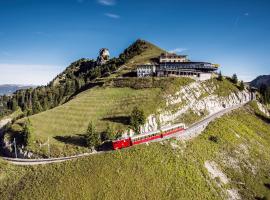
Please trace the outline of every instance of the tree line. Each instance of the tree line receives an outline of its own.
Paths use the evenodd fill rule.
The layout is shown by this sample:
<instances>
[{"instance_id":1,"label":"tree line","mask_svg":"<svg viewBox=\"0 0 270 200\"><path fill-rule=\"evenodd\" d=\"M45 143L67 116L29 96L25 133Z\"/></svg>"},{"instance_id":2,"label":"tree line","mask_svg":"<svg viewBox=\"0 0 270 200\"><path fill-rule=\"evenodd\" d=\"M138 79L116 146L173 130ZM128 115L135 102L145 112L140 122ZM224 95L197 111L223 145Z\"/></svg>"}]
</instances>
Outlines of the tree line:
<instances>
[{"instance_id":1,"label":"tree line","mask_svg":"<svg viewBox=\"0 0 270 200\"><path fill-rule=\"evenodd\" d=\"M261 98L262 102L266 104L270 104L270 86L266 85L267 84L262 84L259 89L260 95L261 93Z\"/></svg>"},{"instance_id":2,"label":"tree line","mask_svg":"<svg viewBox=\"0 0 270 200\"><path fill-rule=\"evenodd\" d=\"M19 90L15 92L12 96L0 96L0 117L11 113L19 108L23 111L25 117L30 115L39 113L55 107L67 101L75 94L81 90L86 89L91 86L92 81L99 77L105 77L116 71L119 67L125 63L130 59L135 56L140 54L146 47L146 41L138 40L129 47L117 58L110 59L107 63L101 66L97 66L96 62L93 60L85 59L81 59L77 61L72 63L64 72L60 74L52 81L46 86L42 86L35 88Z\"/></svg>"}]
</instances>

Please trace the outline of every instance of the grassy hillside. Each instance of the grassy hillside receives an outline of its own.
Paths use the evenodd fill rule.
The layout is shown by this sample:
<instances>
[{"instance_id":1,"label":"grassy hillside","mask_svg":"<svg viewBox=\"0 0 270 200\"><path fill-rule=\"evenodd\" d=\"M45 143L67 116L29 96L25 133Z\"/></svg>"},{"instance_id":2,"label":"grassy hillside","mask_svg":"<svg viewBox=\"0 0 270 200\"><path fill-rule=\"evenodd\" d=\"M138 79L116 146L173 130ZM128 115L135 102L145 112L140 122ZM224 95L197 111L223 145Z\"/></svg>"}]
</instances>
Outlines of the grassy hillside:
<instances>
[{"instance_id":1,"label":"grassy hillside","mask_svg":"<svg viewBox=\"0 0 270 200\"><path fill-rule=\"evenodd\" d=\"M173 95L182 87L194 81L186 78L112 78L106 80L103 86L98 86L80 93L67 103L42 113L34 115L29 118L33 125L36 144L32 145L31 150L41 155L48 155L47 146L40 147L39 143L45 143L49 138L51 146L51 156L69 155L89 151L85 146L83 135L86 131L88 123L92 120L98 133L105 131L108 126L112 127L115 133L119 130L126 130L129 126L129 117L133 108L137 106L144 110L146 116L156 113L160 109L174 112L184 106L185 102L173 105L165 105L167 95ZM227 96L233 92L238 92L237 87L227 80L221 82L213 79L203 83L208 87L216 87L214 94L221 96ZM207 112L199 116L195 113L191 112L187 112L182 117L176 120L176 122L184 122L189 125L197 121L206 115ZM15 136L19 134L22 129L21 127L25 119L16 122L12 127L12 132L16 132ZM208 95L206 91L199 99Z\"/></svg>"},{"instance_id":2,"label":"grassy hillside","mask_svg":"<svg viewBox=\"0 0 270 200\"><path fill-rule=\"evenodd\" d=\"M1 199L57 199L177 199L227 199L229 192L234 197L239 196L243 199L267 199L270 193L269 187L270 183L269 175L270 165L270 125L266 118L258 117L251 106L247 106L225 116L210 124L203 134L191 141L183 142L173 140L161 143L154 143L94 156L64 163L32 167L16 167L0 163L1 176L0 181L0 187ZM216 176L212 175L205 166L215 166Z\"/></svg>"},{"instance_id":3,"label":"grassy hillside","mask_svg":"<svg viewBox=\"0 0 270 200\"><path fill-rule=\"evenodd\" d=\"M135 70L137 65L142 64L157 62L158 57L159 59L160 54L165 52L166 51L153 44L143 40L137 40L136 42L123 52L125 53L123 54L129 55L131 54L127 52L140 52L135 55L129 58L127 62L119 69L117 73L112 75L112 77L115 77L124 75L131 72L131 71Z\"/></svg>"},{"instance_id":4,"label":"grassy hillside","mask_svg":"<svg viewBox=\"0 0 270 200\"><path fill-rule=\"evenodd\" d=\"M178 78L134 79L120 79L109 83L113 86L96 87L78 94L75 98L67 103L42 113L34 115L29 118L32 123L34 128L35 140L44 143L50 138L51 144L51 155L55 156L72 154L74 150L81 152L85 150L81 134L85 133L89 122L92 121L95 125L98 133L105 131L109 124L115 131L128 128L129 124L128 120L131 112L134 107L137 106L144 110L146 116L156 112L158 108L164 107L165 102L164 97L168 92L172 94L182 86L191 83L193 80L186 78L176 79ZM25 119L20 120L12 126L12 129L15 133L21 131L19 124L22 124ZM34 150L42 154L46 154L47 147L41 148L36 143ZM136 83L129 85L134 80Z\"/></svg>"}]
</instances>

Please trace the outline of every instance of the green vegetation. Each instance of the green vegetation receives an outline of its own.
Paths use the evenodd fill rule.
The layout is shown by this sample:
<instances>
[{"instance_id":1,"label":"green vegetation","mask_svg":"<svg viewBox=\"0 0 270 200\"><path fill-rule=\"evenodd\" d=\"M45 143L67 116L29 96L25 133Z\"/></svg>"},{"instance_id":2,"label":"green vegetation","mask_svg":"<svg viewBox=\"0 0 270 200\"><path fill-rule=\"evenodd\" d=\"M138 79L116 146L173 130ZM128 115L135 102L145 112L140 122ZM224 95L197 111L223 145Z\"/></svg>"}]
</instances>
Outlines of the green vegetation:
<instances>
[{"instance_id":1,"label":"green vegetation","mask_svg":"<svg viewBox=\"0 0 270 200\"><path fill-rule=\"evenodd\" d=\"M33 128L31 123L29 119L27 119L25 123L22 131L24 143L25 146L29 148L33 143L34 140L33 135Z\"/></svg>"},{"instance_id":2,"label":"green vegetation","mask_svg":"<svg viewBox=\"0 0 270 200\"><path fill-rule=\"evenodd\" d=\"M239 90L242 91L245 89L245 86L243 81L240 82Z\"/></svg>"},{"instance_id":3,"label":"green vegetation","mask_svg":"<svg viewBox=\"0 0 270 200\"><path fill-rule=\"evenodd\" d=\"M135 132L135 133L139 133L140 132L139 128L140 126L145 124L146 120L146 117L143 110L138 108L139 107L134 107L134 109L132 111L130 118L130 122L131 126Z\"/></svg>"},{"instance_id":4,"label":"green vegetation","mask_svg":"<svg viewBox=\"0 0 270 200\"><path fill-rule=\"evenodd\" d=\"M259 89L260 95L261 93L261 98L262 102L266 104L270 104L270 86L265 85L267 84L262 84Z\"/></svg>"},{"instance_id":5,"label":"green vegetation","mask_svg":"<svg viewBox=\"0 0 270 200\"><path fill-rule=\"evenodd\" d=\"M199 113L193 113L195 112L190 109L188 110L186 111L188 112L186 112L180 117L175 120L175 123L183 123L188 126L196 122L197 122L207 116L209 113L205 111L198 114Z\"/></svg>"},{"instance_id":6,"label":"green vegetation","mask_svg":"<svg viewBox=\"0 0 270 200\"><path fill-rule=\"evenodd\" d=\"M101 84L96 80L99 78L109 77L117 71L121 74L125 70L121 68L121 66L130 62L134 63L134 60L141 60L136 57L143 57L145 60L158 56L158 52L163 52L159 48L143 40L138 40L129 47L117 58L112 58L105 64L101 66L97 66L95 60L85 59L81 59L72 63L67 69L60 74L46 86L38 87L34 89L24 89L16 91L13 96L0 96L0 117L10 113L12 111L16 111L19 105L25 116L29 116L53 108L66 102L75 95L84 90L91 88L96 85Z\"/></svg>"},{"instance_id":7,"label":"green vegetation","mask_svg":"<svg viewBox=\"0 0 270 200\"><path fill-rule=\"evenodd\" d=\"M205 81L206 85L210 84L215 86L216 88L214 93L219 96L226 97L224 96L229 96L230 94L234 92L238 92L239 91L237 86L233 84L228 80L226 79L222 79L224 80L220 81L217 79L210 79L210 80Z\"/></svg>"},{"instance_id":8,"label":"green vegetation","mask_svg":"<svg viewBox=\"0 0 270 200\"><path fill-rule=\"evenodd\" d=\"M89 148L94 147L96 148L97 147L101 144L101 141L100 134L97 134L94 126L93 122L90 122L87 129L85 137L86 141L86 143Z\"/></svg>"},{"instance_id":9,"label":"green vegetation","mask_svg":"<svg viewBox=\"0 0 270 200\"><path fill-rule=\"evenodd\" d=\"M139 39L132 45L123 52L126 56L118 56L121 58L128 58L128 61L118 70L116 74L113 75L113 77L125 76L131 74L135 69L138 64L142 64L149 63L157 62L157 60L161 53L164 53L165 51L154 45L148 42Z\"/></svg>"},{"instance_id":10,"label":"green vegetation","mask_svg":"<svg viewBox=\"0 0 270 200\"><path fill-rule=\"evenodd\" d=\"M161 143L152 143L148 145L141 145L127 149L100 154L67 162L42 166L26 167L12 166L0 161L1 176L0 181L1 200L10 199L122 199L173 199L225 199L228 194L227 190L235 190L243 199L268 198L270 191L268 186L270 182L269 176L270 162L270 124L255 115L251 106L247 106L212 122L201 135L191 141L185 142L172 140ZM228 183L224 184L220 178L212 179L205 167L205 161L214 162L218 168L228 179Z\"/></svg>"},{"instance_id":11,"label":"green vegetation","mask_svg":"<svg viewBox=\"0 0 270 200\"><path fill-rule=\"evenodd\" d=\"M223 76L221 72L221 70L218 74L217 80L222 81L223 80Z\"/></svg>"},{"instance_id":12,"label":"green vegetation","mask_svg":"<svg viewBox=\"0 0 270 200\"><path fill-rule=\"evenodd\" d=\"M231 79L232 83L237 84L238 82L238 78L236 74L233 74L232 78Z\"/></svg>"},{"instance_id":13,"label":"green vegetation","mask_svg":"<svg viewBox=\"0 0 270 200\"><path fill-rule=\"evenodd\" d=\"M29 117L34 129L34 136L38 141L30 148L35 152L41 155L47 155L46 148L41 148L37 143L45 143L50 138L52 156L68 155L86 151L88 151L85 145L85 141L83 136L86 132L89 120L95 123L96 133L104 135L109 125L114 131L113 136L108 136L111 138L119 137L118 130L124 130L130 127L130 117L133 107L137 107L144 111L145 117L156 112L160 108L166 108L164 97L170 94L174 94L179 88L192 82L193 80L186 78L155 78L148 82L148 79L137 79L137 84L142 89L134 89L126 87L129 82L124 79L115 79L112 81L117 82L117 86L112 86L96 87L85 91L77 95L70 101L60 106L42 113ZM21 119L15 123L10 131L14 137L21 134L25 119ZM135 80L131 78L129 80Z\"/></svg>"}]
</instances>

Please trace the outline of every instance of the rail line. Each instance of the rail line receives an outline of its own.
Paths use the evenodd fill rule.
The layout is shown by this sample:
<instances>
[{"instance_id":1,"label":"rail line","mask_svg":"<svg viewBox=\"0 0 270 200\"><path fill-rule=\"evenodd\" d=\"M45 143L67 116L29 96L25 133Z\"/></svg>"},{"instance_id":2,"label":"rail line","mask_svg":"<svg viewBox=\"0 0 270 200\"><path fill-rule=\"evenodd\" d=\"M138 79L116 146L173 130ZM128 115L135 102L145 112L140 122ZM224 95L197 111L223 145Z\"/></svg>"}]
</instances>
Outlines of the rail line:
<instances>
[{"instance_id":1,"label":"rail line","mask_svg":"<svg viewBox=\"0 0 270 200\"><path fill-rule=\"evenodd\" d=\"M199 134L210 122L215 120L215 119L220 117L225 114L230 112L241 107L249 102L250 101L233 106L226 108L203 119L198 122L195 123L189 127L184 131L181 131L170 136L165 137L161 139L157 139L150 142L158 142L172 138L187 139L194 137ZM104 153L109 151L97 151L99 152L86 153L72 156L56 158L42 159L24 159L5 157L0 157L1 158L12 164L19 165L40 165L63 162L84 157Z\"/></svg>"}]
</instances>

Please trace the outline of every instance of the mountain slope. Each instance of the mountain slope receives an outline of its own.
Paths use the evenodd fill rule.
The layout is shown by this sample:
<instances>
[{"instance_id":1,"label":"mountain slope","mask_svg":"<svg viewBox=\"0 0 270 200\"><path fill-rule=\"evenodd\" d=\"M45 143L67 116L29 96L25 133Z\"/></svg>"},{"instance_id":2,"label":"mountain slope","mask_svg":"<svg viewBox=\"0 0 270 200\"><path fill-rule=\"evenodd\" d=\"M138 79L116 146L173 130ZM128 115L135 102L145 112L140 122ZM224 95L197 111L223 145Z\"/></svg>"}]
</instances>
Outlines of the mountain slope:
<instances>
[{"instance_id":1,"label":"mountain slope","mask_svg":"<svg viewBox=\"0 0 270 200\"><path fill-rule=\"evenodd\" d=\"M129 119L132 109L136 106L144 110L147 119L142 131L158 130L158 125L163 126L171 124L183 122L187 125L191 124L206 116L211 113L212 114L227 106L231 106L249 100L249 93L246 91L239 91L237 87L227 80L219 81L214 79L200 83L188 78L115 78L113 79L108 79L103 86L98 86L80 93L67 103L42 113L29 117L34 129L35 143L31 146L31 151L43 156L48 156L47 146L40 147L38 143L45 144L49 137L51 146L50 153L51 156L69 155L85 151L89 151L84 144L83 135L86 131L88 123L92 121L97 131L97 134L104 132L109 125L115 134L120 130L126 130L130 127ZM11 128L6 134L11 142L15 136L20 142L22 128L25 118L15 122Z\"/></svg>"},{"instance_id":2,"label":"mountain slope","mask_svg":"<svg viewBox=\"0 0 270 200\"><path fill-rule=\"evenodd\" d=\"M127 198L132 199L250 199L267 199L270 193L269 187L270 181L269 177L270 163L270 127L269 122L261 113L257 113L251 104L212 122L201 135L191 141L186 142L173 140L160 143L152 143L118 151L102 154L63 163L33 167L15 167L4 164L0 165L2 173L0 181L0 191L2 199L50 199L123 199Z\"/></svg>"},{"instance_id":3,"label":"mountain slope","mask_svg":"<svg viewBox=\"0 0 270 200\"><path fill-rule=\"evenodd\" d=\"M253 87L260 88L261 85L265 84L266 86L270 86L270 75L260 75L262 76L258 76L257 78L250 82L250 85Z\"/></svg>"},{"instance_id":4,"label":"mountain slope","mask_svg":"<svg viewBox=\"0 0 270 200\"><path fill-rule=\"evenodd\" d=\"M78 146L85 147L81 135L85 133L89 122L92 121L96 127L97 133L101 133L106 130L109 125L112 128L116 134L118 130L126 130L129 126L129 117L132 109L136 106L144 110L146 116L154 113L165 104L164 95L169 90L176 90L182 86L186 85L194 81L187 78L178 79L174 78L140 79L135 79L131 78L122 80L130 82L136 81L138 89L127 87L121 83L121 79L116 79L108 83L109 85L99 86L85 91L77 95L72 100L65 104L52 109L30 117L29 118L34 128L35 139L41 143L45 143L49 136L51 143L51 155L56 156L63 154L70 154L69 150L78 148ZM21 119L12 125L10 135L14 135L19 138L21 134L20 132L25 119ZM42 153L40 154L46 154L47 148L39 148L39 144L36 144L36 148L31 150Z\"/></svg>"},{"instance_id":5,"label":"mountain slope","mask_svg":"<svg viewBox=\"0 0 270 200\"><path fill-rule=\"evenodd\" d=\"M120 54L118 58L112 58L105 64L101 66L97 66L95 60L87 59L81 59L74 62L46 86L38 87L34 89L22 90L15 92L13 96L6 99L0 98L0 104L4 107L0 107L0 111L11 110L16 110L18 106L21 108L25 115L32 115L53 108L70 100L70 98L84 90L88 89L99 83L98 79L108 77L118 76L130 72L130 69L126 69L127 64L133 62L133 59L138 60L137 56L139 56L139 60L146 61L158 55L162 50L147 41L141 40L137 40Z\"/></svg>"}]
</instances>

